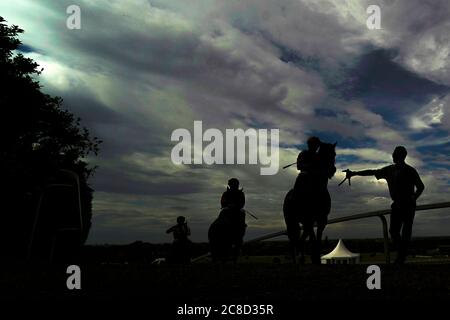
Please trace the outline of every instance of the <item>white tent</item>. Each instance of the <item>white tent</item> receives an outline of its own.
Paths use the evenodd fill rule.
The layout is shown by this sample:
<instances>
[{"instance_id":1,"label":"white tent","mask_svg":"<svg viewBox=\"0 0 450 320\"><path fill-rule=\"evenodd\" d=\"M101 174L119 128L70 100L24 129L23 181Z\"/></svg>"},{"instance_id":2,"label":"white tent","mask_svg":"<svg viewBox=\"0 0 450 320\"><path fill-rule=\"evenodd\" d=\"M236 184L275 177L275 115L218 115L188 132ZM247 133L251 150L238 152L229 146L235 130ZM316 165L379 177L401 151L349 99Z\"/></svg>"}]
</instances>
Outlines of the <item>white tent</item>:
<instances>
[{"instance_id":1,"label":"white tent","mask_svg":"<svg viewBox=\"0 0 450 320\"><path fill-rule=\"evenodd\" d=\"M360 261L360 254L358 253L353 253L346 248L342 240L340 239L337 245L332 252L329 253L321 257L321 263L324 264L358 264Z\"/></svg>"}]
</instances>

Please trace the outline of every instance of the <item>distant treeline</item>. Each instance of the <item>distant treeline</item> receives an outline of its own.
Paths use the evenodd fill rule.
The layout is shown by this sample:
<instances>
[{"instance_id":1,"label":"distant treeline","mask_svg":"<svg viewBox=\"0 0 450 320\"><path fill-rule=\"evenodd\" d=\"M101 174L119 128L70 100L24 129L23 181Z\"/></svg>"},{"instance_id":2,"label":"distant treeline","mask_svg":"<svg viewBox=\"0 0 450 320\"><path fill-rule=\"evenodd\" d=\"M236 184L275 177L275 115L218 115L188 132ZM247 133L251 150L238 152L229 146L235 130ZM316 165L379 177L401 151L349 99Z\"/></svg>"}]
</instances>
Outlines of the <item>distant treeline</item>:
<instances>
[{"instance_id":1,"label":"distant treeline","mask_svg":"<svg viewBox=\"0 0 450 320\"><path fill-rule=\"evenodd\" d=\"M154 244L139 241L126 245L88 245L84 248L83 257L86 263L150 263L157 258L165 258L170 254L171 244ZM266 241L244 245L243 250L243 256L288 256L288 241L280 241ZM442 254L450 254L450 237L429 237L425 238L413 238L411 254L415 254L426 255L439 249ZM370 254L380 253L384 251L384 246L383 239L344 239L346 247L353 252ZM192 257L196 257L204 254L209 251L209 247L208 243L192 243ZM329 253L336 245L338 240L334 239L325 239L323 242L323 253Z\"/></svg>"}]
</instances>

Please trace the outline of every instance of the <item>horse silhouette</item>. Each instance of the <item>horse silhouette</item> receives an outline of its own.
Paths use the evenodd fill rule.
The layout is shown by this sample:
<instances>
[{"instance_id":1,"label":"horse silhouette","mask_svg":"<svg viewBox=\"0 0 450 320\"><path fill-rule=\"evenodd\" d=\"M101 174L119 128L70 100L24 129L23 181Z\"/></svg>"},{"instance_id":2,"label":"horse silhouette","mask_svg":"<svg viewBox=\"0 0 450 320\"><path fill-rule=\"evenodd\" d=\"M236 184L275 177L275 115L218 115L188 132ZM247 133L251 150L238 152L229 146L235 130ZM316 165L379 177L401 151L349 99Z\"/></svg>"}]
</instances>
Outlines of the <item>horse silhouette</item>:
<instances>
[{"instance_id":1,"label":"horse silhouette","mask_svg":"<svg viewBox=\"0 0 450 320\"><path fill-rule=\"evenodd\" d=\"M290 250L294 263L298 253L301 253L301 262L304 263L305 240L309 237L312 248L311 255L313 263L317 264L320 263L321 240L323 232L326 226L329 213L331 209L331 199L327 188L328 180L332 178L336 172L335 161L336 154L335 149L337 143L332 144L321 142L317 157L316 169L314 173L299 174L296 183L296 187L292 189L286 194L283 205L283 210L289 241ZM317 235L314 231L315 224L317 227ZM303 228L303 233L301 232L300 223Z\"/></svg>"},{"instance_id":2,"label":"horse silhouette","mask_svg":"<svg viewBox=\"0 0 450 320\"><path fill-rule=\"evenodd\" d=\"M235 263L239 255L246 229L245 218L245 211L242 209L223 208L219 214L219 215L211 225L208 231L208 236L210 248L211 256L214 262L220 261L225 262L231 257Z\"/></svg>"}]
</instances>

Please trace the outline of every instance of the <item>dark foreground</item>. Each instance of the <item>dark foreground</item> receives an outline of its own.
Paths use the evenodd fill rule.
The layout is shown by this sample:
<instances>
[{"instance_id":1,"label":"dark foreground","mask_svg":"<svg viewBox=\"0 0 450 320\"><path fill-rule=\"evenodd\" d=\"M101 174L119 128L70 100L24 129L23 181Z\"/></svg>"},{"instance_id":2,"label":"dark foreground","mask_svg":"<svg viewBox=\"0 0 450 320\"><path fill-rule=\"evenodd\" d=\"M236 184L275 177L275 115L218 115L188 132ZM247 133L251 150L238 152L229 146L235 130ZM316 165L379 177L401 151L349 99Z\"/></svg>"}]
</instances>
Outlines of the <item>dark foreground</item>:
<instances>
[{"instance_id":1,"label":"dark foreground","mask_svg":"<svg viewBox=\"0 0 450 320\"><path fill-rule=\"evenodd\" d=\"M0 299L5 300L21 298L36 299L74 299L99 300L122 299L174 300L183 302L260 301L360 300L450 300L450 265L445 263L435 264L380 265L381 271L381 290L369 290L365 284L369 276L366 272L368 265L327 265L315 266L311 265L297 266L288 264L252 263L217 265L206 263L185 266L125 264L109 265L81 265L81 290L67 290L66 285L67 276L65 266L27 266L23 265L7 268L3 267L0 276Z\"/></svg>"},{"instance_id":2,"label":"dark foreground","mask_svg":"<svg viewBox=\"0 0 450 320\"><path fill-rule=\"evenodd\" d=\"M199 263L186 266L135 264L99 264L81 265L81 290L68 290L66 286L66 266L32 266L20 265L3 267L0 276L0 305L6 305L10 301L30 301L45 305L55 306L69 302L73 307L88 302L95 306L106 306L108 311L121 308L130 303L134 305L133 310L139 308L152 315L149 319L206 319L205 315L180 315L179 312L186 312L189 306L208 306L217 311L206 318L221 319L296 319L305 309L310 308L317 311L317 306L341 305L351 309L366 305L374 311L378 311L389 302L402 303L418 306L423 306L425 302L434 306L446 306L446 302L450 300L450 263L409 264L402 266L380 264L381 272L381 290L368 290L366 283L369 276L366 272L368 265L312 265L296 266L285 263L256 263L248 262L235 265L216 265L209 263ZM231 315L222 313L227 306L234 306L236 312L236 305L260 306L273 305L275 315ZM322 310L327 313L333 309L326 308Z\"/></svg>"}]
</instances>

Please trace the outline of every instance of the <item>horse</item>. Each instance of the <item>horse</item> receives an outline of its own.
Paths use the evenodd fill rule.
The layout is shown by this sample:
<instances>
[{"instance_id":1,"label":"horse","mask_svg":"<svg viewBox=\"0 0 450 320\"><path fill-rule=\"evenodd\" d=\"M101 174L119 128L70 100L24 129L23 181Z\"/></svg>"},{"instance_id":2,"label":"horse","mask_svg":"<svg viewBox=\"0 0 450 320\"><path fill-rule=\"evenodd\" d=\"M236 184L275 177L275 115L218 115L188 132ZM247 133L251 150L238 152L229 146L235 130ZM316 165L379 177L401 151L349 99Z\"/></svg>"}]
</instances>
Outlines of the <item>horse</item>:
<instances>
[{"instance_id":1,"label":"horse","mask_svg":"<svg viewBox=\"0 0 450 320\"><path fill-rule=\"evenodd\" d=\"M208 231L208 236L210 248L211 256L214 262L219 261L225 262L229 259L230 255L235 263L236 262L243 242L243 238L245 234L246 227L245 220L245 211L242 209L240 210L228 208L223 208L219 214L218 218L212 223Z\"/></svg>"},{"instance_id":2,"label":"horse","mask_svg":"<svg viewBox=\"0 0 450 320\"><path fill-rule=\"evenodd\" d=\"M294 263L296 263L296 256L300 251L301 257L300 263L304 263L304 251L305 240L309 237L312 248L311 255L313 264L320 264L321 239L328 220L328 215L331 209L331 198L327 188L328 180L332 178L336 172L335 161L336 154L335 150L337 143L332 144L321 142L318 154L317 173L300 173L295 184L301 186L301 188L292 188L286 195L283 204L283 212L286 225L289 242L290 250ZM317 234L315 234L314 229L315 224L317 227ZM303 228L303 233L301 233L300 223Z\"/></svg>"}]
</instances>

